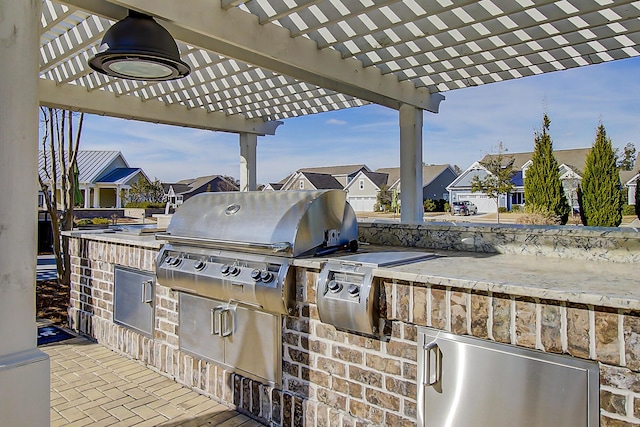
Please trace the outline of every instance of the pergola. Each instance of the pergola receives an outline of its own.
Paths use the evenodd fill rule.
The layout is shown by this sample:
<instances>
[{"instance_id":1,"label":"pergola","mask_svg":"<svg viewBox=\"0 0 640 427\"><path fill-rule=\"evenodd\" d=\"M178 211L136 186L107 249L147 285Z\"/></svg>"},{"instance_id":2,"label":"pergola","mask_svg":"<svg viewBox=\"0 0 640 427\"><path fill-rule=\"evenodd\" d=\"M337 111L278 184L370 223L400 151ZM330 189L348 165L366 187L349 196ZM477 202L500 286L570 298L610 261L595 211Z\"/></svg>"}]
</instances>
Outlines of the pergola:
<instances>
[{"instance_id":1,"label":"pergola","mask_svg":"<svg viewBox=\"0 0 640 427\"><path fill-rule=\"evenodd\" d=\"M33 293L36 237L35 212L37 165L37 105L43 105L131 119L235 133L239 135L242 190L255 190L257 136L274 135L283 119L375 103L399 111L402 222L421 222L422 111L436 113L446 91L636 56L640 53L640 1L626 0L280 0L100 0L27 1L1 0L0 7L0 104L2 205L0 216L0 410L19 425L37 424L48 417L48 405L34 403L48 400L48 359L35 348ZM151 15L177 39L183 61L191 65L192 73L184 79L164 82L139 82L112 78L93 72L86 63L96 52L106 30L131 10Z\"/></svg>"}]
</instances>

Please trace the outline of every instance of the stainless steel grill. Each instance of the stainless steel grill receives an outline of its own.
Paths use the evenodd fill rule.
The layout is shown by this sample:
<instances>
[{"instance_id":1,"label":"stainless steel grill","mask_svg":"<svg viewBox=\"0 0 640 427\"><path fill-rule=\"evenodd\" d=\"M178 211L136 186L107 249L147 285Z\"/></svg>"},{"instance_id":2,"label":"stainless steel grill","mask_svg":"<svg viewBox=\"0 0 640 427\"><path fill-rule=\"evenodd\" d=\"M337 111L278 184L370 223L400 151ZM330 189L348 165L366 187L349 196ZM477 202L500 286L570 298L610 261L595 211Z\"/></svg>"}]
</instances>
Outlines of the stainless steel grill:
<instances>
[{"instance_id":1,"label":"stainless steel grill","mask_svg":"<svg viewBox=\"0 0 640 427\"><path fill-rule=\"evenodd\" d=\"M320 191L250 192L204 193L187 200L175 213L165 233L157 237L168 242L160 251L157 261L157 278L159 283L177 290L229 302L236 302L274 313L291 314L294 304L294 275L290 265L290 258L325 254L343 248L357 250L357 224L355 214L346 200L346 194L339 190Z\"/></svg>"}]
</instances>

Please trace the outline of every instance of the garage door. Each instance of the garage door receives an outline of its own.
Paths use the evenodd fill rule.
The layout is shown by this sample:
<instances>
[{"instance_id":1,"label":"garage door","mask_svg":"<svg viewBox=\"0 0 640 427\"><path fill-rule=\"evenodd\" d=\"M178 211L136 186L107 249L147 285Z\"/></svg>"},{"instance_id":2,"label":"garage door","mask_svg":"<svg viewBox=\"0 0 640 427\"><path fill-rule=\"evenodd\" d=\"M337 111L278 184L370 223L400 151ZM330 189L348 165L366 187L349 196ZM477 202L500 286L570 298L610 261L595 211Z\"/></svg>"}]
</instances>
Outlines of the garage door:
<instances>
[{"instance_id":1,"label":"garage door","mask_svg":"<svg viewBox=\"0 0 640 427\"><path fill-rule=\"evenodd\" d=\"M481 194L477 194L471 193L467 194L459 193L457 196L457 200L462 201L469 201L475 204L478 209L478 213L496 213L496 205L494 200L485 195Z\"/></svg>"},{"instance_id":2,"label":"garage door","mask_svg":"<svg viewBox=\"0 0 640 427\"><path fill-rule=\"evenodd\" d=\"M349 197L347 200L351 205L355 212L374 212L374 206L376 202L376 198L364 197Z\"/></svg>"}]
</instances>

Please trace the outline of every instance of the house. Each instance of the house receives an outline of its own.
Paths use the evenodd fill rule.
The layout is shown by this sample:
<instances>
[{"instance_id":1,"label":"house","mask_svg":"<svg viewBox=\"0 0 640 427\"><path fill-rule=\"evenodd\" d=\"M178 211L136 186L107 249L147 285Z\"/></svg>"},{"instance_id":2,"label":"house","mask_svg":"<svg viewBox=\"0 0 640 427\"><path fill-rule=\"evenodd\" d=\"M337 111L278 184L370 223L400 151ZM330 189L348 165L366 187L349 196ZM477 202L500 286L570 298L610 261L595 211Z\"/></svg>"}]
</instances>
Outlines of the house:
<instances>
[{"instance_id":1,"label":"house","mask_svg":"<svg viewBox=\"0 0 640 427\"><path fill-rule=\"evenodd\" d=\"M574 208L578 209L577 190L581 180L587 156L592 148L579 148L581 149L554 150L554 156L558 162L560 177L568 202ZM481 165L487 162L493 155L487 155L481 161L475 162L447 187L451 201L458 201L467 200L476 204L480 212L497 212L496 203L485 194L478 192L474 194L471 190L471 182L476 175L481 180L490 173ZM532 152L524 153L508 153L502 155L507 159L512 160L515 173L511 180L514 185L514 189L509 195L501 195L498 202L500 207L504 207L509 210L515 205L524 205L524 184L527 169L532 165ZM634 181L630 174L628 181L624 181L625 173L621 171L621 183L628 186Z\"/></svg>"},{"instance_id":2,"label":"house","mask_svg":"<svg viewBox=\"0 0 640 427\"><path fill-rule=\"evenodd\" d=\"M428 199L437 200L443 199L448 201L449 197L447 187L452 181L456 179L458 175L451 165L447 164L441 165L435 165L423 165L422 171L423 193L423 201ZM401 194L400 168L380 168L375 171L389 174L388 186L391 191L395 190Z\"/></svg>"},{"instance_id":3,"label":"house","mask_svg":"<svg viewBox=\"0 0 640 427\"><path fill-rule=\"evenodd\" d=\"M387 173L373 172L366 170L360 170L344 188L347 193L347 200L356 212L375 212L374 208L377 202L379 192L387 185L389 175Z\"/></svg>"},{"instance_id":4,"label":"house","mask_svg":"<svg viewBox=\"0 0 640 427\"><path fill-rule=\"evenodd\" d=\"M165 192L164 200L176 206L178 206L194 195L206 192L216 192L239 191L239 185L220 175L211 175L195 178L186 179L173 183L163 183L163 187Z\"/></svg>"},{"instance_id":5,"label":"house","mask_svg":"<svg viewBox=\"0 0 640 427\"><path fill-rule=\"evenodd\" d=\"M283 183L279 183L269 183L263 187L262 191L278 191L282 189Z\"/></svg>"},{"instance_id":6,"label":"house","mask_svg":"<svg viewBox=\"0 0 640 427\"><path fill-rule=\"evenodd\" d=\"M314 173L319 174L327 174L333 176L342 186L342 188L346 187L353 178L362 170L370 171L366 165L362 164L355 165L345 165L335 166L319 167L298 169L298 172Z\"/></svg>"},{"instance_id":7,"label":"house","mask_svg":"<svg viewBox=\"0 0 640 427\"><path fill-rule=\"evenodd\" d=\"M78 176L79 190L83 195L83 208L121 208L124 204L123 200L132 185L142 178L148 179L141 168L130 168L120 151L101 151L79 150L77 154ZM38 168L40 176L44 183L51 184L46 171L51 160L49 152L39 150ZM44 194L39 190L38 206L44 208ZM60 166L57 171L61 171Z\"/></svg>"},{"instance_id":8,"label":"house","mask_svg":"<svg viewBox=\"0 0 640 427\"><path fill-rule=\"evenodd\" d=\"M299 171L289 176L289 177L282 186L280 191L294 190L311 190L334 189L338 189L342 190L344 187L335 177L330 174Z\"/></svg>"},{"instance_id":9,"label":"house","mask_svg":"<svg viewBox=\"0 0 640 427\"><path fill-rule=\"evenodd\" d=\"M620 171L621 178L621 182L626 190L625 194L627 198L626 200L629 205L635 205L635 196L637 187L640 180L640 172L636 171Z\"/></svg>"}]
</instances>

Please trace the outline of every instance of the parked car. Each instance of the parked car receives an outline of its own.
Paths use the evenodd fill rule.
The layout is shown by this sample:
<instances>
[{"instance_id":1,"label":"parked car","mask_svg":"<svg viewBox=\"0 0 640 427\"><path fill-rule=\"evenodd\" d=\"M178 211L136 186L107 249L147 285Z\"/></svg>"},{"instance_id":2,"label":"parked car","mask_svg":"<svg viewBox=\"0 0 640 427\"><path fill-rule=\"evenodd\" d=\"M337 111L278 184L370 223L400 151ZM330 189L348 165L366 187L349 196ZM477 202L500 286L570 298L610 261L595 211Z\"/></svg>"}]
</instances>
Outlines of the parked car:
<instances>
[{"instance_id":1,"label":"parked car","mask_svg":"<svg viewBox=\"0 0 640 427\"><path fill-rule=\"evenodd\" d=\"M469 201L458 201L452 203L451 207L451 211L452 215L464 215L466 216L471 214L475 215L478 211L477 206L473 203Z\"/></svg>"}]
</instances>

